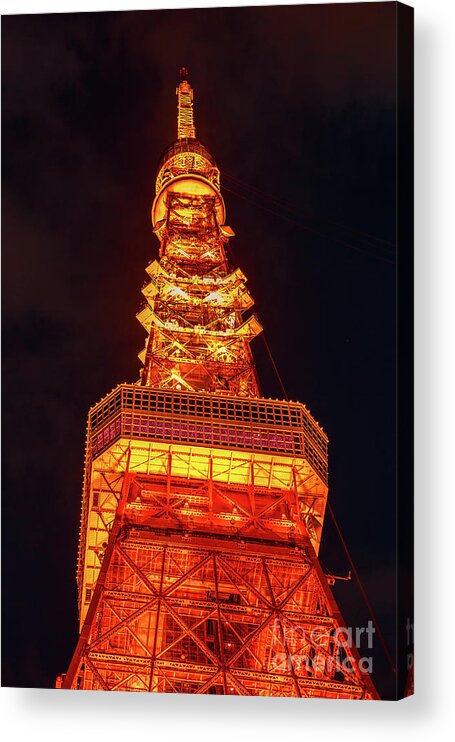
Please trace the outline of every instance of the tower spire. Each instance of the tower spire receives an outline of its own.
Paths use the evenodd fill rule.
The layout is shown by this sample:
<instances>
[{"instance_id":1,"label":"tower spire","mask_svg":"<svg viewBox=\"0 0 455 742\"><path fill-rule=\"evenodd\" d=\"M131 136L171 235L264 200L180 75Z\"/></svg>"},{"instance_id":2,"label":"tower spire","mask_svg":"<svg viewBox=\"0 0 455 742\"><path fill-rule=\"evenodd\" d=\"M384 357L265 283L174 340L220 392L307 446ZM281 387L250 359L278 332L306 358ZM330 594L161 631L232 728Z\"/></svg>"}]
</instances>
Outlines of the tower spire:
<instances>
[{"instance_id":1,"label":"tower spire","mask_svg":"<svg viewBox=\"0 0 455 742\"><path fill-rule=\"evenodd\" d=\"M193 91L188 81L188 71L184 66L180 70L180 83L176 90L178 98L178 139L187 138L196 138L193 115Z\"/></svg>"}]
</instances>

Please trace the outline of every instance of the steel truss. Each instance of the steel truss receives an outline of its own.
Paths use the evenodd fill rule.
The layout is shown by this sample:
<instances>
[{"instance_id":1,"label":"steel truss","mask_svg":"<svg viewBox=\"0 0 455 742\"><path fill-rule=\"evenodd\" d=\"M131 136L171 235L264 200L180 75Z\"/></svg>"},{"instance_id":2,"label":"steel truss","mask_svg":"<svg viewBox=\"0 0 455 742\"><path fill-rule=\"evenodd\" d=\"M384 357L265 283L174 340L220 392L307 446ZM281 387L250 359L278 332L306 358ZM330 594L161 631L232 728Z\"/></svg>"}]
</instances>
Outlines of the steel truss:
<instances>
[{"instance_id":1,"label":"steel truss","mask_svg":"<svg viewBox=\"0 0 455 742\"><path fill-rule=\"evenodd\" d=\"M125 474L123 481L124 505L121 497L100 573L74 658L63 686L82 689L341 698L374 698L375 692L370 680L360 669L356 649L352 647L303 523L292 542L181 529L177 523L164 529L156 527L146 511L139 516L134 506L145 482L138 482L136 475Z\"/></svg>"}]
</instances>

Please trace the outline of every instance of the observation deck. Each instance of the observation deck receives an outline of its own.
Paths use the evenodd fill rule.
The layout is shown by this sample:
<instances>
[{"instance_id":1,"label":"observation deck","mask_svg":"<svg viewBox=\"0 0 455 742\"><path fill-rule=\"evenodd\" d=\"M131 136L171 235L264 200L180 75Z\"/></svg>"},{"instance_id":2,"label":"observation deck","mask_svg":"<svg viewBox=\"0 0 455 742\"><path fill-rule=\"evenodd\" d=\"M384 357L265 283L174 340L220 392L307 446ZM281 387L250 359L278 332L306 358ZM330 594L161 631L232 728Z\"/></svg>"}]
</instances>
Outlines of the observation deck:
<instances>
[{"instance_id":1,"label":"observation deck","mask_svg":"<svg viewBox=\"0 0 455 742\"><path fill-rule=\"evenodd\" d=\"M253 398L230 397L208 394L140 387L123 383L116 388L89 411L89 448L93 458L99 455L117 439L122 438L148 440L171 444L234 449L278 456L304 458L326 485L328 477L328 438L303 403Z\"/></svg>"},{"instance_id":2,"label":"observation deck","mask_svg":"<svg viewBox=\"0 0 455 742\"><path fill-rule=\"evenodd\" d=\"M195 138L188 137L178 139L165 149L158 166L158 172L156 180L156 196L152 208L152 221L155 227L165 215L165 195L168 190L195 194L215 195L217 199L220 224L224 224L225 212L224 202L220 193L220 174L213 157L203 145Z\"/></svg>"}]
</instances>

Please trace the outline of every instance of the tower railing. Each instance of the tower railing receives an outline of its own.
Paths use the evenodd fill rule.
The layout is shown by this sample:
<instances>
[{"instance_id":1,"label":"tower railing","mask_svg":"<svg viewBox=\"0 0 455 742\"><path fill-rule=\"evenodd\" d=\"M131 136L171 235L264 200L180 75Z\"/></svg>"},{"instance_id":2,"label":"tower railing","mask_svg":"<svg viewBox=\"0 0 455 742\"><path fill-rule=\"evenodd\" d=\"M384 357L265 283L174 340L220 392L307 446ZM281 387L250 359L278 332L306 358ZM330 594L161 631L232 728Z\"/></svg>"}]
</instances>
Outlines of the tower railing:
<instances>
[{"instance_id":1,"label":"tower railing","mask_svg":"<svg viewBox=\"0 0 455 742\"><path fill-rule=\"evenodd\" d=\"M175 156L180 154L191 153L198 154L206 159L212 165L216 168L216 163L214 158L202 144L197 139L189 138L181 138L167 146L162 155L158 165L158 171L170 159Z\"/></svg>"},{"instance_id":2,"label":"tower railing","mask_svg":"<svg viewBox=\"0 0 455 742\"><path fill-rule=\"evenodd\" d=\"M256 398L246 398L141 387L125 384L119 386L91 409L89 418L91 454L95 458L116 439L120 437L213 447L226 447L278 455L305 458L326 484L328 476L328 438L302 403Z\"/></svg>"}]
</instances>

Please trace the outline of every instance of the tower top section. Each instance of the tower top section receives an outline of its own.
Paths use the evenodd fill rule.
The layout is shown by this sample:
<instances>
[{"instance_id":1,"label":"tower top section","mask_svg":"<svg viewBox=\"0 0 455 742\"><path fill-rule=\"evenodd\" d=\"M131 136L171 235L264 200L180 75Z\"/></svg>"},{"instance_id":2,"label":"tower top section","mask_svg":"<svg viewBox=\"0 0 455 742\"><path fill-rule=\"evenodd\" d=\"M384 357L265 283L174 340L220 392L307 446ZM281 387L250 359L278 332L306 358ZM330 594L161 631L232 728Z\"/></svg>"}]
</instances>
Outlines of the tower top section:
<instances>
[{"instance_id":1,"label":"tower top section","mask_svg":"<svg viewBox=\"0 0 455 742\"><path fill-rule=\"evenodd\" d=\"M177 99L177 139L166 148L160 160L156 182L156 196L152 208L152 222L155 230L164 223L166 198L169 193L176 192L185 193L191 195L211 195L215 197L219 223L224 225L225 213L225 207L220 191L220 174L214 159L203 144L196 137L193 110L193 91L188 79L188 70L183 66L180 70L180 83L176 89Z\"/></svg>"},{"instance_id":2,"label":"tower top section","mask_svg":"<svg viewBox=\"0 0 455 742\"><path fill-rule=\"evenodd\" d=\"M194 123L193 110L193 92L188 80L188 71L184 66L180 70L180 83L176 90L178 101L178 126L177 133L178 139L191 138L196 138Z\"/></svg>"}]
</instances>

